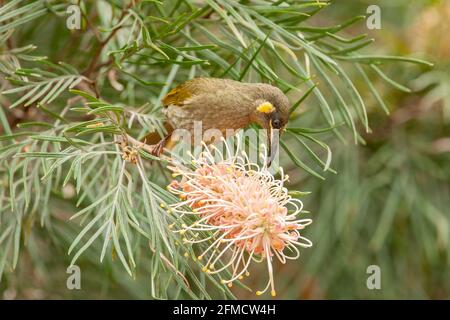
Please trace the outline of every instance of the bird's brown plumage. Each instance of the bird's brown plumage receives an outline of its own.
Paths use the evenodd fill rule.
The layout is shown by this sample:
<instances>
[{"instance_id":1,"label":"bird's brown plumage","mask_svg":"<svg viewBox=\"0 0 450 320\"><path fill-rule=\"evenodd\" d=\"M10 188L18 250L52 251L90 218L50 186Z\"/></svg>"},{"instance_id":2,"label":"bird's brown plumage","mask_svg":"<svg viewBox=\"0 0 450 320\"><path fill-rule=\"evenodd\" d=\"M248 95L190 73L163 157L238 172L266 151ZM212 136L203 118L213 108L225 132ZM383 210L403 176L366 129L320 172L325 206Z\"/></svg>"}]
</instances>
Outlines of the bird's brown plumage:
<instances>
[{"instance_id":1,"label":"bird's brown plumage","mask_svg":"<svg viewBox=\"0 0 450 320\"><path fill-rule=\"evenodd\" d=\"M182 106L183 102L191 97L195 94L195 91L191 90L189 90L189 87L188 82L185 82L172 89L162 100L164 106L167 106L171 104Z\"/></svg>"},{"instance_id":2,"label":"bird's brown plumage","mask_svg":"<svg viewBox=\"0 0 450 320\"><path fill-rule=\"evenodd\" d=\"M192 133L195 122L201 122L203 131L209 129L217 129L223 133L228 129L238 130L247 126L251 123L257 123L265 129L271 129L274 118L280 129L286 125L289 113L289 103L287 97L276 87L261 83L245 83L228 79L208 78L194 78L183 83L174 88L162 99L163 109L167 119L166 128L170 135L174 129L185 129ZM269 114L259 111L258 106L264 103L270 103L274 107ZM153 144L159 136L152 134L146 137L146 143Z\"/></svg>"}]
</instances>

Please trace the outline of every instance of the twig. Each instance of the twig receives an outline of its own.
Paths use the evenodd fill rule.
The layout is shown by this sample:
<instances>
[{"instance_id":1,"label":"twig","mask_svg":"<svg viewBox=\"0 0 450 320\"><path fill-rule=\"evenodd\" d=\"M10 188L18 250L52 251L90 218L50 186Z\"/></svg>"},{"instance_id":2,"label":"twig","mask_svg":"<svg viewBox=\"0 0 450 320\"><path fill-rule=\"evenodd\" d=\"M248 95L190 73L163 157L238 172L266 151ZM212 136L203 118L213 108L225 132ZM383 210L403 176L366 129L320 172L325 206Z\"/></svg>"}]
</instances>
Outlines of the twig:
<instances>
[{"instance_id":1,"label":"twig","mask_svg":"<svg viewBox=\"0 0 450 320\"><path fill-rule=\"evenodd\" d=\"M154 145L149 145L134 138L127 134L126 134L124 138L136 148L140 148L151 154L152 154L154 150L153 149ZM120 142L120 139L123 139L123 137L119 135L117 141Z\"/></svg>"},{"instance_id":2,"label":"twig","mask_svg":"<svg viewBox=\"0 0 450 320\"><path fill-rule=\"evenodd\" d=\"M87 69L83 74L87 77L88 77L94 72L99 69L98 68L97 64L103 50L108 43L122 27L123 26L118 26L117 28L113 29L106 39L100 42L100 46L94 54L94 56L91 61ZM130 4L123 9L122 10L121 16L119 18L118 23L119 25L124 18L125 18L126 14L130 8L131 8L134 4L133 0Z\"/></svg>"}]
</instances>

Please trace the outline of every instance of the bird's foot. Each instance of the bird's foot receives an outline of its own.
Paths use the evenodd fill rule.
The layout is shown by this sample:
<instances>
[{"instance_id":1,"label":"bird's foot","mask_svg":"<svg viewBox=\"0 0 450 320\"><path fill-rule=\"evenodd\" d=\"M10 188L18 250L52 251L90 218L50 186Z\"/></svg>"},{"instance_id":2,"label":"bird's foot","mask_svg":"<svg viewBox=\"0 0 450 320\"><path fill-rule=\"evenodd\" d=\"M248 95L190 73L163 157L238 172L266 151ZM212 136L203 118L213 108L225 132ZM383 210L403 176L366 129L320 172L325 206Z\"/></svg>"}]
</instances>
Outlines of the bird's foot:
<instances>
[{"instance_id":1,"label":"bird's foot","mask_svg":"<svg viewBox=\"0 0 450 320\"><path fill-rule=\"evenodd\" d=\"M160 142L150 147L152 148L150 154L156 157L160 157L164 150L164 144Z\"/></svg>"},{"instance_id":2,"label":"bird's foot","mask_svg":"<svg viewBox=\"0 0 450 320\"><path fill-rule=\"evenodd\" d=\"M150 147L152 148L150 154L156 157L160 157L163 152L166 145L166 143L168 140L169 136L166 137L158 142L158 143Z\"/></svg>"}]
</instances>

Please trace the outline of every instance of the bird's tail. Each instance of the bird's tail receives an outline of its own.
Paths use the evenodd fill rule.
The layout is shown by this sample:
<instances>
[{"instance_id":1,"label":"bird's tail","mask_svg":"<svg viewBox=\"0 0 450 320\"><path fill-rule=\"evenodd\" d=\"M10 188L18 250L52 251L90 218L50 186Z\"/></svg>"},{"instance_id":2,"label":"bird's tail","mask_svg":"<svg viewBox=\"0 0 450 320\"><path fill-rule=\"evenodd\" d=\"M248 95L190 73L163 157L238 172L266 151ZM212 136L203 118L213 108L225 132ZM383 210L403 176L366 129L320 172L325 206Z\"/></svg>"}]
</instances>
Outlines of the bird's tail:
<instances>
[{"instance_id":1,"label":"bird's tail","mask_svg":"<svg viewBox=\"0 0 450 320\"><path fill-rule=\"evenodd\" d=\"M159 132L155 131L154 131L145 136L141 141L149 145L154 145L161 141L161 140L165 138L165 137L161 136ZM172 126L167 122L166 121L163 125L167 133L166 137L172 134L172 133L174 130Z\"/></svg>"}]
</instances>

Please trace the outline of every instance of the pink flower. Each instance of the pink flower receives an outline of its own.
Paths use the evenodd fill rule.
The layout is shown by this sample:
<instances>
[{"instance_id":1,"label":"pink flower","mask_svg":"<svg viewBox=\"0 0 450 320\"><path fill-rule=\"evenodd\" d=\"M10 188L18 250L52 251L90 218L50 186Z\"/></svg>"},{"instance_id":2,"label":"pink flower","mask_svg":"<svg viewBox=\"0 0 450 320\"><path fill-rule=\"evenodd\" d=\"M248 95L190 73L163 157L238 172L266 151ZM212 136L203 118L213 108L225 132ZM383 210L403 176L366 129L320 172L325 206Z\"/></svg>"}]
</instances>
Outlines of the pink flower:
<instances>
[{"instance_id":1,"label":"pink flower","mask_svg":"<svg viewBox=\"0 0 450 320\"><path fill-rule=\"evenodd\" d=\"M173 212L182 216L189 215L195 216L191 225L183 224L178 232L183 235L185 243L203 245L203 251L197 258L204 262L203 271L213 274L221 273L228 268L232 276L221 281L231 287L233 281L242 279L244 275L249 275L248 269L251 262L266 262L269 276L267 286L261 291L256 291L257 296L271 288L272 297L276 295L272 262L275 257L284 264L287 259L296 259L299 255L298 247L312 247L312 242L301 236L300 231L313 221L309 219L298 219L298 215L302 210L303 205L300 200L292 198L283 184L288 178L281 168L281 179L275 179L265 165L261 167L255 163L251 163L245 153L240 156L232 156L229 147L225 142L227 152L225 157L215 146L208 147L215 150L215 158L207 148L197 159L192 156L192 165L188 166L173 162L169 168L175 176L181 176L181 181L174 180L168 188L171 192L178 195L182 201L171 206Z\"/></svg>"}]
</instances>

